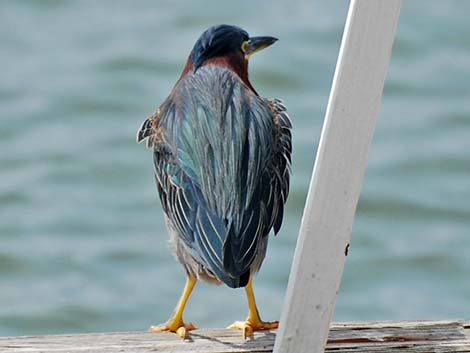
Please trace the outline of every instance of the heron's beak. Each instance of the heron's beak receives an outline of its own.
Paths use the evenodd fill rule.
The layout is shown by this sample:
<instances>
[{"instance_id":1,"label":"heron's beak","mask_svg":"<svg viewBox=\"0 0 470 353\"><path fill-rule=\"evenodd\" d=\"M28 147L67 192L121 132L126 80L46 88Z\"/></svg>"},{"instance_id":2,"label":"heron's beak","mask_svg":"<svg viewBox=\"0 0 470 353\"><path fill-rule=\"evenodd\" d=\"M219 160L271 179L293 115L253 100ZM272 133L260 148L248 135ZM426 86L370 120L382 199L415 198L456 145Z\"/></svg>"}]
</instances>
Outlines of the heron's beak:
<instances>
[{"instance_id":1,"label":"heron's beak","mask_svg":"<svg viewBox=\"0 0 470 353\"><path fill-rule=\"evenodd\" d=\"M243 43L243 50L247 59L253 54L267 47L268 47L277 41L278 39L274 37L268 36L259 36L257 37L252 37L248 40Z\"/></svg>"}]
</instances>

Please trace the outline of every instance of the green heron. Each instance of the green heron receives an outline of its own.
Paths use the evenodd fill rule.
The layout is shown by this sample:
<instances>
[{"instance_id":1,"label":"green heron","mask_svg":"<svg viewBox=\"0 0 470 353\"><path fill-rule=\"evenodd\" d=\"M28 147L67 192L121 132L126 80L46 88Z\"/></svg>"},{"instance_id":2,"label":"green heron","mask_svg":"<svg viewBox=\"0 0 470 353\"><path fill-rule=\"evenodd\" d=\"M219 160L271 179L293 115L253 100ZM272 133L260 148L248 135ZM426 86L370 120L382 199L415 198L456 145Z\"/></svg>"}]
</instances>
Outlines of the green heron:
<instances>
[{"instance_id":1,"label":"green heron","mask_svg":"<svg viewBox=\"0 0 470 353\"><path fill-rule=\"evenodd\" d=\"M276 328L279 322L263 322L258 313L252 287L252 275L258 271L265 256L270 231L279 232L282 222L284 205L288 195L291 158L291 123L281 100L261 98L248 79L248 59L254 53L273 44L277 39L269 36L251 37L241 28L229 25L217 25L206 30L195 43L180 77L168 97L149 119L144 121L137 134L137 142L146 140L153 153L154 174L174 254L186 271L187 281L181 298L170 319L163 325L150 327L151 332L168 331L175 332L184 337L196 327L183 321L183 311L192 290L199 279L218 284L224 283L232 288L245 287L249 310L246 322L236 322L228 327L242 329L244 338L256 330Z\"/></svg>"}]
</instances>

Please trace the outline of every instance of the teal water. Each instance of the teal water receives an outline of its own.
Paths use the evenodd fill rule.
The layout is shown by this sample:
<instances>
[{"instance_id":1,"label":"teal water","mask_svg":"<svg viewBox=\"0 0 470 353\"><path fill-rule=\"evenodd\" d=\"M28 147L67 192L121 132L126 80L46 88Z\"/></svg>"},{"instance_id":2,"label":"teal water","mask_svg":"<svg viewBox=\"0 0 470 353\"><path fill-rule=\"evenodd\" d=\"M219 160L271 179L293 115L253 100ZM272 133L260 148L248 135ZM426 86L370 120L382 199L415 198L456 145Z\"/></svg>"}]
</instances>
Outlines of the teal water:
<instances>
[{"instance_id":1,"label":"teal water","mask_svg":"<svg viewBox=\"0 0 470 353\"><path fill-rule=\"evenodd\" d=\"M178 76L193 43L205 27L217 23L236 23L255 35L276 35L281 41L251 59L251 81L263 96L284 98L294 123L293 181L282 233L271 241L268 256L254 284L262 316L270 321L279 317L305 198L335 65L348 5L347 1L201 1L190 3L183 1L0 1L0 252L0 335L129 330L140 330L167 319L179 295L184 282L183 270L171 256L152 177L151 153L133 140L140 123L163 101ZM404 4L356 220L350 249L334 320L357 320L470 318L470 27L468 23L470 3L459 1L408 1ZM197 287L186 311L186 318L202 327L224 326L246 315L244 291L202 284Z\"/></svg>"}]
</instances>

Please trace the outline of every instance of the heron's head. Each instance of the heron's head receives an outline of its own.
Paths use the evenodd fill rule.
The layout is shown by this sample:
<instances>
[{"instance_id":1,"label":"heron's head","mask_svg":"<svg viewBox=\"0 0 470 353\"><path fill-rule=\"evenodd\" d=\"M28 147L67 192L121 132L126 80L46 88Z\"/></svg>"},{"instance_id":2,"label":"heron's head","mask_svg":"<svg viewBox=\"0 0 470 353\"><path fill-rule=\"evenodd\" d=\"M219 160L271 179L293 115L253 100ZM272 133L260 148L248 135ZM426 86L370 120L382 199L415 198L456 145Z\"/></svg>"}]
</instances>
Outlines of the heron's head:
<instances>
[{"instance_id":1,"label":"heron's head","mask_svg":"<svg viewBox=\"0 0 470 353\"><path fill-rule=\"evenodd\" d=\"M206 62L207 60L220 57L227 57L247 61L252 54L261 50L271 45L278 39L270 36L264 36L250 37L247 32L239 27L231 25L222 24L211 27L204 32L202 34L196 42L191 52L190 57L194 70L196 70Z\"/></svg>"}]
</instances>

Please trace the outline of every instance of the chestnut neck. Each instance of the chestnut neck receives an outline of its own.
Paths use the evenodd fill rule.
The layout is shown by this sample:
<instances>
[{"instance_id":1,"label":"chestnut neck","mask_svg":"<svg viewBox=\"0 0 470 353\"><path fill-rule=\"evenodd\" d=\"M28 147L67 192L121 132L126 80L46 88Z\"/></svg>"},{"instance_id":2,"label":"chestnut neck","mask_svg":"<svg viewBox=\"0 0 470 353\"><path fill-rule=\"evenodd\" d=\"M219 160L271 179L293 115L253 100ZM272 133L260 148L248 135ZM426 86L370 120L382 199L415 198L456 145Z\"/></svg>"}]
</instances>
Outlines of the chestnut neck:
<instances>
[{"instance_id":1,"label":"chestnut neck","mask_svg":"<svg viewBox=\"0 0 470 353\"><path fill-rule=\"evenodd\" d=\"M200 66L213 65L225 68L233 71L252 92L258 95L256 91L249 81L248 72L248 60L245 59L243 55L233 54L211 58L206 61ZM190 72L194 69L193 63L190 55L187 60L186 64L181 74L180 79Z\"/></svg>"}]
</instances>

